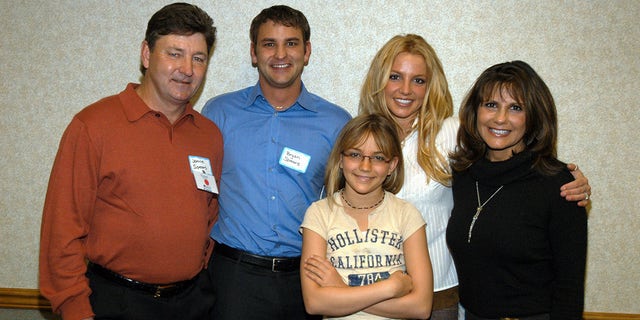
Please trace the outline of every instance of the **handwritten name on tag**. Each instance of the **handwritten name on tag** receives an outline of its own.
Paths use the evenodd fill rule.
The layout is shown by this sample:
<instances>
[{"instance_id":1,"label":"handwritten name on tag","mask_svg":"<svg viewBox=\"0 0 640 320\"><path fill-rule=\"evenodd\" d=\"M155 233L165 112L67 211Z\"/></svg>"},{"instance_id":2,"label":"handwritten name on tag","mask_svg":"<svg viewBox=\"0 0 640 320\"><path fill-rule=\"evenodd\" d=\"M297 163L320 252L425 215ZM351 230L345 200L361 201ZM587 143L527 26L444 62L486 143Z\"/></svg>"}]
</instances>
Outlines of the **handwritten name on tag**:
<instances>
[{"instance_id":1,"label":"handwritten name on tag","mask_svg":"<svg viewBox=\"0 0 640 320\"><path fill-rule=\"evenodd\" d=\"M285 147L280 157L279 164L283 166L302 173L305 173L307 169L310 162L311 157L305 153L286 147Z\"/></svg>"}]
</instances>

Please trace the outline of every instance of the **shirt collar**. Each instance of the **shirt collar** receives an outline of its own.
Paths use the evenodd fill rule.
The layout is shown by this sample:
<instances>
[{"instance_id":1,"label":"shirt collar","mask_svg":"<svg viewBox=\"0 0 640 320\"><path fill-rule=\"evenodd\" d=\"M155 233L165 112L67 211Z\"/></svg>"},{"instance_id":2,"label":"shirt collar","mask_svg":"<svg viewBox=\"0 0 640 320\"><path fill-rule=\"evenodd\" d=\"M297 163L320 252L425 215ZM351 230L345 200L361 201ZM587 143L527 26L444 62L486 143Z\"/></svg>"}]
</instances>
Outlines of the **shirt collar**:
<instances>
[{"instance_id":1,"label":"shirt collar","mask_svg":"<svg viewBox=\"0 0 640 320\"><path fill-rule=\"evenodd\" d=\"M301 91L294 105L298 105L305 109L309 111L316 112L318 108L316 104L313 103L313 98L311 94L307 90L304 84L305 83L301 83ZM247 99L244 104L242 108L247 108L254 104L254 103L258 97L265 97L258 82L253 88L247 97Z\"/></svg>"},{"instance_id":2,"label":"shirt collar","mask_svg":"<svg viewBox=\"0 0 640 320\"><path fill-rule=\"evenodd\" d=\"M124 91L122 91L119 95L124 111L128 121L134 122L140 119L145 115L149 113L155 113L157 112L148 107L144 102L141 97L137 94L135 90L140 84L134 83L129 83ZM176 123L181 122L186 116L194 122L196 112L190 102L188 103L183 114L181 116Z\"/></svg>"}]
</instances>

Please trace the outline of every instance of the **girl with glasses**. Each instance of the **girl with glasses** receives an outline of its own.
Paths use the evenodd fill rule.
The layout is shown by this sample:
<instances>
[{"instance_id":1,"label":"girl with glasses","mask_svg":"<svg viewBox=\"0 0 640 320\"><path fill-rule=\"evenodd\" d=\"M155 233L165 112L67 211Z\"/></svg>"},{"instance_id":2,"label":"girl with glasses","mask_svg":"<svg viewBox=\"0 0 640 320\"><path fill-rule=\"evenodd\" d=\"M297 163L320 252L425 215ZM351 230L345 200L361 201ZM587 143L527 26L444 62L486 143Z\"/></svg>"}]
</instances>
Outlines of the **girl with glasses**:
<instances>
[{"instance_id":1,"label":"girl with glasses","mask_svg":"<svg viewBox=\"0 0 640 320\"><path fill-rule=\"evenodd\" d=\"M328 197L312 204L307 211L301 228L303 239L301 272L303 296L307 312L345 319L429 318L433 289L431 265L428 252L424 221L419 211L412 205L394 196L402 187L404 176L402 150L394 123L381 115L372 114L355 117L343 128L329 157L325 177Z\"/></svg>"}]
</instances>

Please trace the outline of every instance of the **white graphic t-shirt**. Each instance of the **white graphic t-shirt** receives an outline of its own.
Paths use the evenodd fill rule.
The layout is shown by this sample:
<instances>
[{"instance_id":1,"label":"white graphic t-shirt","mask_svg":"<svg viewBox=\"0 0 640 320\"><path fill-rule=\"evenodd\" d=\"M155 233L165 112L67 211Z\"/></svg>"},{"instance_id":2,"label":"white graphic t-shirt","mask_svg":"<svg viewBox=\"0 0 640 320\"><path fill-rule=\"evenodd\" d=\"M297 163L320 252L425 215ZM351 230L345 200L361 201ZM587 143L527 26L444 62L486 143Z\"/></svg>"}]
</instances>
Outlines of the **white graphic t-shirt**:
<instances>
[{"instance_id":1,"label":"white graphic t-shirt","mask_svg":"<svg viewBox=\"0 0 640 320\"><path fill-rule=\"evenodd\" d=\"M362 286L386 279L395 271L405 271L405 263L403 251L403 241L425 224L421 214L414 206L386 191L384 202L369 214L368 226L367 230L359 230L356 220L347 214L341 205L339 193L333 195L336 202L329 208L329 199L323 199L312 204L308 209L301 227L311 230L317 233L327 241L327 257L342 277L343 281L350 286ZM360 312L346 317L333 319L387 319L366 313Z\"/></svg>"}]
</instances>

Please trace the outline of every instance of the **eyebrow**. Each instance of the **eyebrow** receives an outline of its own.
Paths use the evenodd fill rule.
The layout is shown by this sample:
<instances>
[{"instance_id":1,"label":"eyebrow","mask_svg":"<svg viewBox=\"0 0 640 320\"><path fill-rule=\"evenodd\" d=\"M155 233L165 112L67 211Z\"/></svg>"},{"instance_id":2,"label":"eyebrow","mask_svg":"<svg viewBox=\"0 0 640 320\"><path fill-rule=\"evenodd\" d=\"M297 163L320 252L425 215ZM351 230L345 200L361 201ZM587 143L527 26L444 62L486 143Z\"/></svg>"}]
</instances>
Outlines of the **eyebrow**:
<instances>
[{"instance_id":1,"label":"eyebrow","mask_svg":"<svg viewBox=\"0 0 640 320\"><path fill-rule=\"evenodd\" d=\"M185 53L186 50L180 47L172 46L167 47L168 50L173 50L181 52L181 53ZM206 57L208 57L208 53L207 52L197 51L192 55L202 55Z\"/></svg>"},{"instance_id":2,"label":"eyebrow","mask_svg":"<svg viewBox=\"0 0 640 320\"><path fill-rule=\"evenodd\" d=\"M407 73L397 70L393 68L391 70L390 68L390 73L405 74ZM417 77L423 77L427 78L427 74L419 73L412 76Z\"/></svg>"},{"instance_id":3,"label":"eyebrow","mask_svg":"<svg viewBox=\"0 0 640 320\"><path fill-rule=\"evenodd\" d=\"M277 39L273 38L264 38L259 41L261 42L277 42ZM300 41L302 40L298 37L292 37L284 39L285 42L294 41Z\"/></svg>"},{"instance_id":4,"label":"eyebrow","mask_svg":"<svg viewBox=\"0 0 640 320\"><path fill-rule=\"evenodd\" d=\"M344 151L343 152L351 151L355 151L358 152L363 153L363 150L360 149L355 147L351 147L353 148L348 148ZM377 155L375 154L380 154L385 155L384 151L380 150L376 150L378 151L375 151L371 154Z\"/></svg>"}]
</instances>

